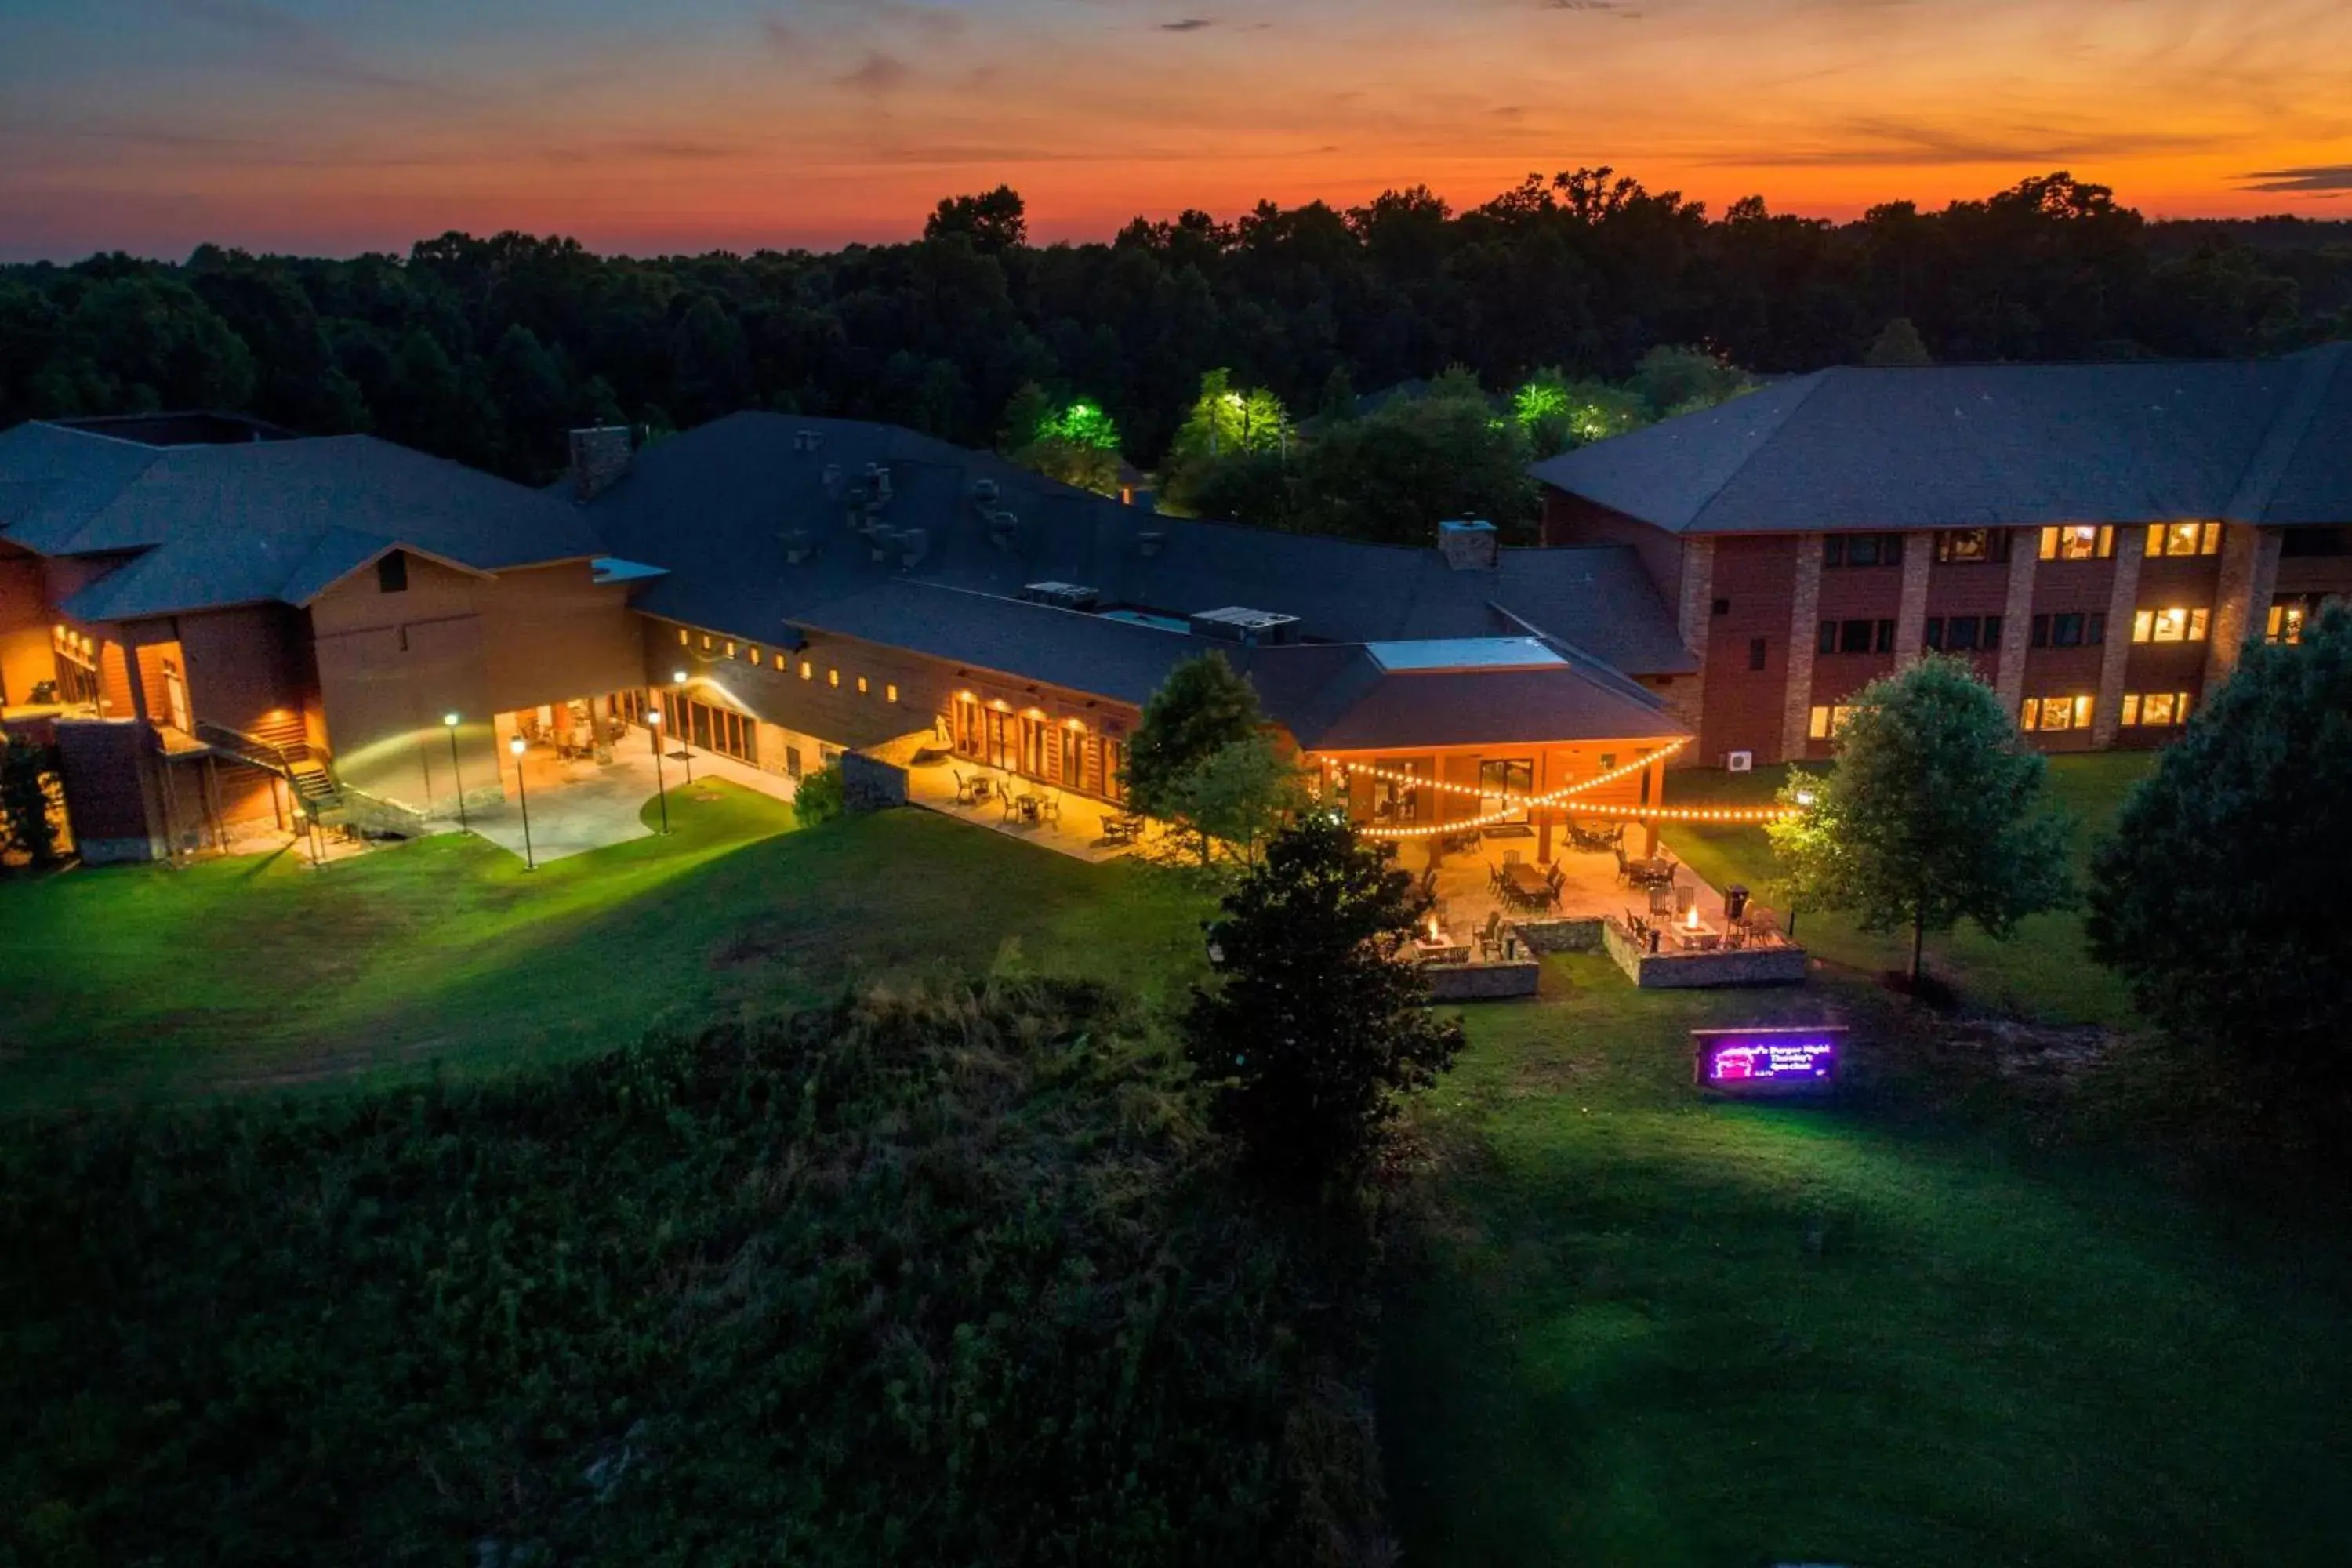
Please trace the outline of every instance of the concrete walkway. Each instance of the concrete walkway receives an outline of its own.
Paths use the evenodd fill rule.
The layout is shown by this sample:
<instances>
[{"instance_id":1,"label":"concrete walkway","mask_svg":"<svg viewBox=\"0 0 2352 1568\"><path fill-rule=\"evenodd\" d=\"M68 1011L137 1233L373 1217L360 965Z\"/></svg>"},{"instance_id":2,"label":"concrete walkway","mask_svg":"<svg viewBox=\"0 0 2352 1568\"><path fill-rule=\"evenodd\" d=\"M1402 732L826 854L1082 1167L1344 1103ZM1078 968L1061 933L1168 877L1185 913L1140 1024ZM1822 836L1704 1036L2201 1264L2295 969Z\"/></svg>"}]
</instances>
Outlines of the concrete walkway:
<instances>
[{"instance_id":1,"label":"concrete walkway","mask_svg":"<svg viewBox=\"0 0 2352 1568\"><path fill-rule=\"evenodd\" d=\"M656 764L641 731L624 740L612 763L559 760L549 748L533 748L525 757L523 782L528 794L530 849L535 861L543 863L654 834L640 815L657 792ZM687 782L688 769L673 759L663 762L660 775L674 797L712 777L787 802L792 799L794 781L698 750L691 757L692 787ZM468 811L467 829L520 858L525 853L524 815L516 803L514 775L510 764L503 781L509 795L504 805ZM457 831L455 816L430 819L432 831Z\"/></svg>"}]
</instances>

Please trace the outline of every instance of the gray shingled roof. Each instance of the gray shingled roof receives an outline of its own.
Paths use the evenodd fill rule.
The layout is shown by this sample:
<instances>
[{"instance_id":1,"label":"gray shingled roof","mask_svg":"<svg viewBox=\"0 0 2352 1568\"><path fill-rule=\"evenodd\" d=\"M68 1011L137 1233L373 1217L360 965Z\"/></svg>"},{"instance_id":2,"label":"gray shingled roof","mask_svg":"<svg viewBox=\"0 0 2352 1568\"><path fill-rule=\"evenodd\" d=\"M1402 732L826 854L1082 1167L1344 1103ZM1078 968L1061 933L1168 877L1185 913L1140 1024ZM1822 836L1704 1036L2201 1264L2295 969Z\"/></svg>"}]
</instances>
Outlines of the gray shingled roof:
<instances>
[{"instance_id":1,"label":"gray shingled roof","mask_svg":"<svg viewBox=\"0 0 2352 1568\"><path fill-rule=\"evenodd\" d=\"M1165 517L1057 485L994 458L888 426L746 412L711 423L639 452L631 474L586 509L611 551L669 569L635 601L651 613L746 636L766 635L884 582L910 579L1005 597L1043 580L1097 588L1104 605L1124 605L1177 616L1239 605L1297 616L1305 637L1340 642L1519 634L1511 615L1628 670L1663 674L1694 668L1647 576L1628 549L1505 551L1493 572L1452 572L1435 548L1397 547ZM892 494L880 520L890 530L923 530L923 550L911 566L895 543L880 563L848 523L846 492L871 463L888 467ZM1019 521L1009 540L994 542L984 510L1010 510ZM800 533L814 552L799 563L786 561L785 534ZM981 480L997 486L997 500L984 507L975 493ZM813 452L794 439L803 430L819 437Z\"/></svg>"},{"instance_id":2,"label":"gray shingled roof","mask_svg":"<svg viewBox=\"0 0 2352 1568\"><path fill-rule=\"evenodd\" d=\"M1687 732L1653 698L1622 676L1575 659L1544 669L1387 673L1360 644L1297 644L1249 647L1231 646L1181 633L937 584L901 579L881 583L805 613L798 625L1140 706L1177 664L1213 649L1252 681L1267 713L1309 749L1373 749L1515 742L1669 737Z\"/></svg>"},{"instance_id":3,"label":"gray shingled roof","mask_svg":"<svg viewBox=\"0 0 2352 1568\"><path fill-rule=\"evenodd\" d=\"M1697 533L2035 525L2073 521L2140 522L2188 517L2282 523L2352 521L2352 348L2338 342L2276 360L1837 368L1793 378L1721 405L1562 455L1533 467L1539 480L1672 531Z\"/></svg>"},{"instance_id":4,"label":"gray shingled roof","mask_svg":"<svg viewBox=\"0 0 2352 1568\"><path fill-rule=\"evenodd\" d=\"M0 537L42 555L131 553L131 560L76 595L63 608L79 618L115 620L274 599L299 605L389 550L404 548L482 572L599 554L593 530L576 507L538 491L364 436L156 448L89 432L31 423L0 434Z\"/></svg>"}]
</instances>

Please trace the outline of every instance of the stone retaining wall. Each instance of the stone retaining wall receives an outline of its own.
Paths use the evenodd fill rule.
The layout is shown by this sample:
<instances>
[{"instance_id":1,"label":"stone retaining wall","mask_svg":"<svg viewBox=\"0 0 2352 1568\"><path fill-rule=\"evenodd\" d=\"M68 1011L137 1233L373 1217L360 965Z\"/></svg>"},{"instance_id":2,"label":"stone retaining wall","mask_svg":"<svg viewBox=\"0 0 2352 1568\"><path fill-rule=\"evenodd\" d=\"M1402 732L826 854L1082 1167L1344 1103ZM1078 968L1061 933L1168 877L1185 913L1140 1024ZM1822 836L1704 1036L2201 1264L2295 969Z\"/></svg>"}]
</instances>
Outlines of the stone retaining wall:
<instances>
[{"instance_id":1,"label":"stone retaining wall","mask_svg":"<svg viewBox=\"0 0 2352 1568\"><path fill-rule=\"evenodd\" d=\"M1644 989L1715 987L1801 984L1807 975L1808 955L1803 948L1790 945L1704 952L1646 952L1618 921L1604 921L1604 942L1610 956L1637 986Z\"/></svg>"},{"instance_id":2,"label":"stone retaining wall","mask_svg":"<svg viewBox=\"0 0 2352 1568\"><path fill-rule=\"evenodd\" d=\"M1426 965L1423 972L1429 984L1433 1002L1453 1002L1526 997L1537 994L1541 964L1532 960L1506 963Z\"/></svg>"},{"instance_id":3,"label":"stone retaining wall","mask_svg":"<svg viewBox=\"0 0 2352 1568\"><path fill-rule=\"evenodd\" d=\"M1537 954L1601 952L1603 921L1598 917L1568 919L1516 920L1510 922L1526 946Z\"/></svg>"}]
</instances>

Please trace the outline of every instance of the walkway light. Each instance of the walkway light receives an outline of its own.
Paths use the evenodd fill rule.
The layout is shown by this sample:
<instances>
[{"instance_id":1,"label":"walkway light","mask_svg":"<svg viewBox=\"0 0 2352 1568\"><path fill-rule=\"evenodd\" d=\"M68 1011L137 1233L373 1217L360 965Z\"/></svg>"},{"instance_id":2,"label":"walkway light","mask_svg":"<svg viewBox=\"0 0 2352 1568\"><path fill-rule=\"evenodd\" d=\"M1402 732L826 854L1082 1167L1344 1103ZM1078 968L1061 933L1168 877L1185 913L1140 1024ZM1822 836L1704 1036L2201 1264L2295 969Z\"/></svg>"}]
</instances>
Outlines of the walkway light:
<instances>
[{"instance_id":1,"label":"walkway light","mask_svg":"<svg viewBox=\"0 0 2352 1568\"><path fill-rule=\"evenodd\" d=\"M453 710L443 715L443 722L448 732L452 755L453 779L457 794L462 832L469 830L460 770L457 734L460 714Z\"/></svg>"},{"instance_id":2,"label":"walkway light","mask_svg":"<svg viewBox=\"0 0 2352 1568\"><path fill-rule=\"evenodd\" d=\"M535 871L535 861L529 820L527 793L524 782L524 758L528 742L519 733L509 741L509 750L516 760L518 778L518 795L520 807L526 847L526 871Z\"/></svg>"},{"instance_id":3,"label":"walkway light","mask_svg":"<svg viewBox=\"0 0 2352 1568\"><path fill-rule=\"evenodd\" d=\"M656 766L657 792L659 795L662 827L660 832L667 837L671 831L667 807L666 782L664 776L661 737L662 710L657 703L648 703L646 712L653 742L653 751Z\"/></svg>"},{"instance_id":4,"label":"walkway light","mask_svg":"<svg viewBox=\"0 0 2352 1568\"><path fill-rule=\"evenodd\" d=\"M691 786L691 748L687 731L680 731L681 753L686 772L686 783ZM688 673L681 668L673 670L673 683L677 689L676 705L682 712L684 703L683 688L688 679Z\"/></svg>"}]
</instances>

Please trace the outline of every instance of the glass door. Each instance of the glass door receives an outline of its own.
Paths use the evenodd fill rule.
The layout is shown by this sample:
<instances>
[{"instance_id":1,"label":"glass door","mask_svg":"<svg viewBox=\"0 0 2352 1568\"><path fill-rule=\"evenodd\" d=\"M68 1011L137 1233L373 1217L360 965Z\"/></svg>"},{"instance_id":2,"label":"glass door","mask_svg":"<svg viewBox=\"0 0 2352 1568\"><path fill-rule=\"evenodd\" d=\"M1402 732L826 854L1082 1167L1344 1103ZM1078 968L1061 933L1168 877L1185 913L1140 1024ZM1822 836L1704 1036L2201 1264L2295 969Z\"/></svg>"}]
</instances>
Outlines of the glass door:
<instances>
[{"instance_id":1,"label":"glass door","mask_svg":"<svg viewBox=\"0 0 2352 1568\"><path fill-rule=\"evenodd\" d=\"M1525 823L1530 814L1524 801L1533 793L1532 759L1498 759L1481 762L1480 772L1480 814L1505 822Z\"/></svg>"}]
</instances>

